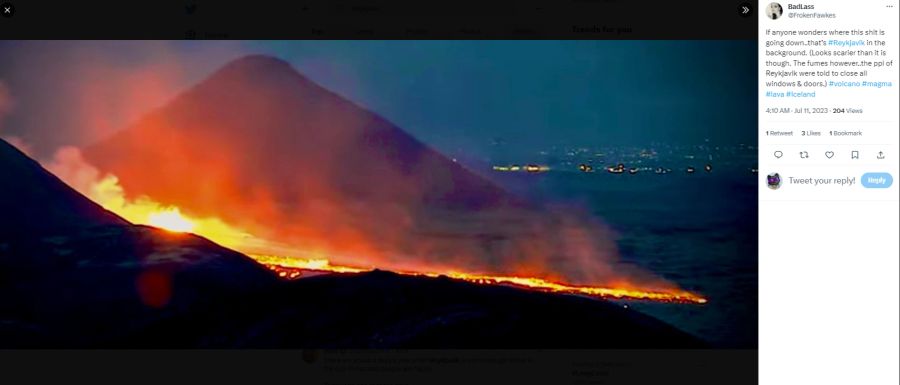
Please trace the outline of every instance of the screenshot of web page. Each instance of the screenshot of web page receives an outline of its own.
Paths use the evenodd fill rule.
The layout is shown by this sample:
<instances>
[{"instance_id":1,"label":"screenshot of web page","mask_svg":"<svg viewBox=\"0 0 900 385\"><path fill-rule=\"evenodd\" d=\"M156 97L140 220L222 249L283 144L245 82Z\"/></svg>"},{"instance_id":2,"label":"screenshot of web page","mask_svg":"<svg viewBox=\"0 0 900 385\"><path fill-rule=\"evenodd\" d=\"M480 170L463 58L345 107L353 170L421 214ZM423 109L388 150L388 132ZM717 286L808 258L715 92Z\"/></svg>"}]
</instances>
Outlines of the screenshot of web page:
<instances>
[{"instance_id":1,"label":"screenshot of web page","mask_svg":"<svg viewBox=\"0 0 900 385\"><path fill-rule=\"evenodd\" d=\"M898 270L898 233L898 191L895 179L898 174L898 105L898 4L890 1L853 2L819 1L798 3L770 3L757 15L759 50L759 219L760 383L845 383L887 384L898 382L898 305Z\"/></svg>"},{"instance_id":2,"label":"screenshot of web page","mask_svg":"<svg viewBox=\"0 0 900 385\"><path fill-rule=\"evenodd\" d=\"M900 380L900 208L898 204L898 12L898 0L781 2L703 1L661 4L612 0L485 2L338 1L254 2L187 0L128 4L0 0L0 378L4 382L153 380L283 382L322 384L897 384Z\"/></svg>"}]
</instances>

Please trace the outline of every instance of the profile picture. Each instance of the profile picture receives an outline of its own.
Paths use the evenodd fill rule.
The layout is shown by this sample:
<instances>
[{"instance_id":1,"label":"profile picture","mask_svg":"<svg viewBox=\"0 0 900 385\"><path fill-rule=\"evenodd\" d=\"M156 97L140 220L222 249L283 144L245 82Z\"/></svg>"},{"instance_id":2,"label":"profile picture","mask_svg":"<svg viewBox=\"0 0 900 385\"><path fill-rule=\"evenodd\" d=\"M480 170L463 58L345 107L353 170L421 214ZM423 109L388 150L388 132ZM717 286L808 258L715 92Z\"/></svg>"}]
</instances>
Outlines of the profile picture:
<instances>
[{"instance_id":1,"label":"profile picture","mask_svg":"<svg viewBox=\"0 0 900 385\"><path fill-rule=\"evenodd\" d=\"M303 349L301 354L302 360L308 364L311 364L315 363L318 359L320 354L317 350L311 349Z\"/></svg>"},{"instance_id":2,"label":"profile picture","mask_svg":"<svg viewBox=\"0 0 900 385\"><path fill-rule=\"evenodd\" d=\"M767 185L770 189L775 190L779 189L781 185L782 181L780 175L776 172L772 173L770 173L767 177Z\"/></svg>"},{"instance_id":3,"label":"profile picture","mask_svg":"<svg viewBox=\"0 0 900 385\"><path fill-rule=\"evenodd\" d=\"M765 8L765 13L770 19L775 20L779 19L783 13L783 9L780 4L776 2L772 2Z\"/></svg>"}]
</instances>

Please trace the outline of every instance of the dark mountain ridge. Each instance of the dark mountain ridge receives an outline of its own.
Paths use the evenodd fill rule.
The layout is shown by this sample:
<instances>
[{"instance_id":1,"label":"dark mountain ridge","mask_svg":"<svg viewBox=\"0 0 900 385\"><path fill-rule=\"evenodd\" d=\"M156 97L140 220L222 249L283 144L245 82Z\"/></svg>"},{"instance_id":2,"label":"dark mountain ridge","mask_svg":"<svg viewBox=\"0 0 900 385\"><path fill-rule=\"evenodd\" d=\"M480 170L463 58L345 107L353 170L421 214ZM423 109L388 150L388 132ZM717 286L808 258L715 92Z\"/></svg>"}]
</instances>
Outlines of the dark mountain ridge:
<instances>
[{"instance_id":1,"label":"dark mountain ridge","mask_svg":"<svg viewBox=\"0 0 900 385\"><path fill-rule=\"evenodd\" d=\"M241 254L194 235L174 233L150 227L132 225L106 211L69 188L23 154L0 139L0 171L10 189L0 189L0 201L10 214L0 216L0 303L0 348L228 348L243 347L266 348L384 348L421 347L520 348L701 347L701 341L653 318L605 301L504 287L479 285L450 279L402 276L381 271L347 275L328 275L305 278L291 282L278 280L270 271Z\"/></svg>"}]
</instances>

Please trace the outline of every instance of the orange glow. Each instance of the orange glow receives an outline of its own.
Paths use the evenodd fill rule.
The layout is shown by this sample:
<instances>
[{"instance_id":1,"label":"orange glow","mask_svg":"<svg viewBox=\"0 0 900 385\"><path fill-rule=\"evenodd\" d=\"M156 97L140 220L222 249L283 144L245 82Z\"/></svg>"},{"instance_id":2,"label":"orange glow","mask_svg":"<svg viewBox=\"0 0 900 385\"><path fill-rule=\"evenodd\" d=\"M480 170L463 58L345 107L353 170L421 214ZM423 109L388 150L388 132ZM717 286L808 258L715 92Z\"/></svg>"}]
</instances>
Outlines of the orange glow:
<instances>
[{"instance_id":1,"label":"orange glow","mask_svg":"<svg viewBox=\"0 0 900 385\"><path fill-rule=\"evenodd\" d=\"M342 247L351 253L332 253L330 245L319 247L309 244L281 243L258 237L217 217L195 216L174 205L163 204L143 195L129 199L115 175L109 175L99 178L99 172L83 160L77 150L63 150L48 168L76 189L103 207L133 223L153 226L176 232L190 232L204 237L221 245L244 253L285 279L300 279L305 271L336 273L359 273L379 268L405 275L435 277L442 276L480 284L517 286L541 291L584 295L598 298L703 304L708 301L701 296L685 291L658 279L642 279L619 274L611 279L574 283L563 275L546 275L554 271L526 265L509 266L505 275L469 264L472 271L461 272L456 266L463 265L452 258L443 264L384 262L384 251L369 247L367 239L375 235L351 232L334 232L327 238L342 242ZM537 257L549 251L538 243L525 243L536 247L519 249L526 258ZM563 226L569 239L592 239L581 228ZM585 261L593 259L597 254L576 246L572 255ZM414 249L410 255L430 256L430 248ZM356 265L364 260L365 266ZM322 234L311 233L316 237Z\"/></svg>"},{"instance_id":2,"label":"orange glow","mask_svg":"<svg viewBox=\"0 0 900 385\"><path fill-rule=\"evenodd\" d=\"M148 197L127 198L126 193L116 176L107 174L101 178L98 170L83 160L79 150L72 147L66 147L59 150L52 161L47 164L48 169L72 187L99 205L133 223L157 227L176 232L188 232L203 236L225 247L240 249L262 243L246 232L229 225L217 218L192 216L175 206L162 204Z\"/></svg>"},{"instance_id":3,"label":"orange glow","mask_svg":"<svg viewBox=\"0 0 900 385\"><path fill-rule=\"evenodd\" d=\"M109 175L92 185L85 194L104 208L121 216L132 223L153 226L176 232L187 232L197 234L229 248L240 248L253 242L253 237L249 234L233 227L216 218L190 216L184 213L177 206L165 205L143 196L136 199L126 199L124 191L115 176Z\"/></svg>"},{"instance_id":4,"label":"orange glow","mask_svg":"<svg viewBox=\"0 0 900 385\"><path fill-rule=\"evenodd\" d=\"M165 211L152 213L147 217L148 224L157 227L176 232L190 232L194 230L195 224L190 220L186 218L181 214L179 209L176 208Z\"/></svg>"},{"instance_id":5,"label":"orange glow","mask_svg":"<svg viewBox=\"0 0 900 385\"><path fill-rule=\"evenodd\" d=\"M74 126L84 127L84 154L74 146L60 149L46 168L88 198L132 223L197 234L223 246L253 256L285 278L299 278L306 271L350 273L379 269L429 276L443 275L472 282L509 285L611 298L635 298L702 303L702 298L685 292L662 277L620 259L616 231L577 207L536 207L445 156L373 112L365 110L296 72L288 63L269 58L253 57L234 61L201 82L170 99L182 74L180 65L138 68L95 66L96 60L84 60L83 74L88 84L78 91ZM547 172L546 166L525 163L501 166L500 172ZM146 114L150 106L170 101ZM124 129L123 121L134 121Z\"/></svg>"},{"instance_id":6,"label":"orange glow","mask_svg":"<svg viewBox=\"0 0 900 385\"><path fill-rule=\"evenodd\" d=\"M504 276L476 274L458 272L437 273L425 272L395 272L403 275L437 277L442 275L455 279L479 284L492 285L509 285L549 292L577 294L607 299L638 300L681 303L706 304L707 298L685 291L678 290L666 291L649 291L633 288L620 288L566 284L545 279L530 277ZM372 270L356 267L331 265L327 259L302 259L282 256L262 255L249 255L254 259L277 273L281 278L294 279L302 277L301 270L305 270L338 273L357 273Z\"/></svg>"},{"instance_id":7,"label":"orange glow","mask_svg":"<svg viewBox=\"0 0 900 385\"><path fill-rule=\"evenodd\" d=\"M109 176L96 185L92 197L105 208L114 212L135 223L149 225L177 232L191 232L205 237L222 245L246 252L255 244L264 244L268 243L228 225L216 218L191 218L182 214L179 208L172 206L164 206L145 197L130 201L125 199L121 189L114 176ZM600 298L639 300L702 304L708 302L705 298L689 292L677 290L659 291L625 287L609 287L567 284L546 279L533 277L476 274L454 271L441 273L416 271L395 271L400 274L407 275L435 277L442 275L455 279L481 284L518 286L542 291L585 295ZM368 268L338 265L334 265L321 253L304 253L313 257L308 259L262 254L248 254L251 258L275 271L279 277L287 279L302 278L302 270L336 273L357 273L373 270Z\"/></svg>"},{"instance_id":8,"label":"orange glow","mask_svg":"<svg viewBox=\"0 0 900 385\"><path fill-rule=\"evenodd\" d=\"M259 239L216 218L194 218L183 214L178 207L164 205L145 197L132 200L126 199L124 193L115 176L107 176L92 186L87 195L100 205L134 223L153 226L176 232L190 232L207 238L224 246L247 253L251 253L255 250L279 248L275 243ZM703 304L707 302L705 298L689 292L675 289L667 290L649 290L637 288L630 284L623 284L618 287L576 285L542 278L505 275L476 274L457 271L438 272L422 271L395 271L399 274L418 276L437 277L443 275L451 278L479 284L500 285L509 285L543 291L585 295L598 298ZM303 252L308 259L266 254L248 254L251 258L273 270L280 277L286 279L302 278L302 270L333 273L358 273L372 270L376 267L360 267L332 264L325 252Z\"/></svg>"},{"instance_id":9,"label":"orange glow","mask_svg":"<svg viewBox=\"0 0 900 385\"><path fill-rule=\"evenodd\" d=\"M279 256L270 255L250 254L249 256L261 264L272 267L277 267L286 269L319 271L339 273L356 273L371 270L363 268L346 266L333 266L328 259L317 258L315 259L307 259Z\"/></svg>"}]
</instances>

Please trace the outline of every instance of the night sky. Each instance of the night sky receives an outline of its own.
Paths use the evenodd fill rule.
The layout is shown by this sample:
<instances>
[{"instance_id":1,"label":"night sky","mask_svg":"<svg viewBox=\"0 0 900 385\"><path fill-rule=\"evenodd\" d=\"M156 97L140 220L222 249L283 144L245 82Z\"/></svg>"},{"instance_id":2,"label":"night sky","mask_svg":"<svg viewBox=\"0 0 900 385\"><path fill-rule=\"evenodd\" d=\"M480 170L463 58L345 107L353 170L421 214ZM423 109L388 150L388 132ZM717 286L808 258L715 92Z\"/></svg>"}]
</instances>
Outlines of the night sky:
<instances>
[{"instance_id":1,"label":"night sky","mask_svg":"<svg viewBox=\"0 0 900 385\"><path fill-rule=\"evenodd\" d=\"M595 146L618 145L644 145L654 142L693 144L706 140L718 144L756 143L756 53L754 41L374 41L230 42L185 41L181 42L0 42L0 102L0 137L18 136L33 146L36 152L49 152L57 146L67 144L82 145L103 138L198 81L228 61L246 54L264 53L290 61L304 76L385 117L424 141L447 152L467 151L476 156L487 152L492 141L499 138L509 146L538 149L558 144ZM148 80L140 86L128 86L134 79Z\"/></svg>"}]
</instances>

